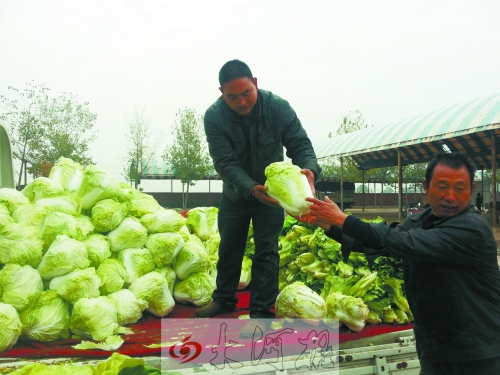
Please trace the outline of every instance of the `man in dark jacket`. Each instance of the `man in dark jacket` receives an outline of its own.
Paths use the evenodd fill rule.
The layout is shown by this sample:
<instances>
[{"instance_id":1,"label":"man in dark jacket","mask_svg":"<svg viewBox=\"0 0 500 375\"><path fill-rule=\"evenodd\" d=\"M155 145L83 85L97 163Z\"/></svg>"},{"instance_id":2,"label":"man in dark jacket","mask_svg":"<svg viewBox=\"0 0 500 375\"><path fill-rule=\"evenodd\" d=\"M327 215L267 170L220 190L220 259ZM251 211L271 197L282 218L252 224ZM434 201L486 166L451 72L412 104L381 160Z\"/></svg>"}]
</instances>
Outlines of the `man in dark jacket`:
<instances>
[{"instance_id":1,"label":"man in dark jacket","mask_svg":"<svg viewBox=\"0 0 500 375\"><path fill-rule=\"evenodd\" d=\"M217 267L217 288L213 294L213 302L195 311L196 317L209 317L234 311L237 301L236 292L240 277L241 266L251 221L253 226L255 246L252 268L250 311L250 318L273 318L272 306L278 293L278 268L279 264L278 237L284 222L284 212L276 200L267 195L265 185L265 168L272 163L284 160L283 146L287 151L286 155L300 167L314 190L314 179L322 172L310 141L294 111L287 101L268 91L258 89L257 81L246 64L238 60L231 60L220 69L219 78L221 97L205 112L204 125L210 153L216 170L223 180L223 191L218 213L218 226L221 237Z\"/></svg>"},{"instance_id":2,"label":"man in dark jacket","mask_svg":"<svg viewBox=\"0 0 500 375\"><path fill-rule=\"evenodd\" d=\"M312 199L311 214L302 220L322 226L328 236L344 243L353 243L348 238L355 238L353 250L364 252L369 258L383 255L402 259L405 291L415 320L414 331L418 356L421 364L421 374L428 375L465 374L500 374L500 274L497 257L497 247L490 223L469 201L475 186L473 182L476 166L466 155L457 153L439 153L427 166L424 188L430 207L421 213L409 216L403 224L367 224L353 216L346 216L333 202L325 198L325 202Z\"/></svg>"}]
</instances>

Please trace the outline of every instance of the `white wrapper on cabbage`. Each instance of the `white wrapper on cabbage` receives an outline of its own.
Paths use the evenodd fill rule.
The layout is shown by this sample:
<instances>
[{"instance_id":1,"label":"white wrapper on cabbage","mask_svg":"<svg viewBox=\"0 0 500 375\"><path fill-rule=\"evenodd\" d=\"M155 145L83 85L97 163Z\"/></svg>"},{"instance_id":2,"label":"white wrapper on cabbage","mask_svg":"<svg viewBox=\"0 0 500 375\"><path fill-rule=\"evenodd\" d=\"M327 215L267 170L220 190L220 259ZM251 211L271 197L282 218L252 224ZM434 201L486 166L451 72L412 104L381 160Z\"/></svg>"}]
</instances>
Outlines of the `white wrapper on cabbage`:
<instances>
[{"instance_id":1,"label":"white wrapper on cabbage","mask_svg":"<svg viewBox=\"0 0 500 375\"><path fill-rule=\"evenodd\" d=\"M265 186L268 186L267 194L271 197L279 201L280 205L284 208L287 213L293 216L298 217L305 215L309 212L309 207L311 203L306 201L306 197L313 197L312 191L306 176L301 173L301 169L297 166L287 161L271 163L265 170L266 179Z\"/></svg>"}]
</instances>

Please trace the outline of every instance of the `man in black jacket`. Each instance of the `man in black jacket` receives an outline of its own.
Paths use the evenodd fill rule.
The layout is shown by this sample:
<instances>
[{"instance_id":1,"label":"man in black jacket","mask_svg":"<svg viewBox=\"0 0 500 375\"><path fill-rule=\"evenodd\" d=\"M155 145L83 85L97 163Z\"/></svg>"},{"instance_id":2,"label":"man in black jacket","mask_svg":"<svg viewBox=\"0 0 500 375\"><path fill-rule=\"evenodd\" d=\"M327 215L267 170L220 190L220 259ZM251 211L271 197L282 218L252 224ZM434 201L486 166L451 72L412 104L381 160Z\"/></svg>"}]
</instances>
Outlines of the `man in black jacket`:
<instances>
[{"instance_id":1,"label":"man in black jacket","mask_svg":"<svg viewBox=\"0 0 500 375\"><path fill-rule=\"evenodd\" d=\"M272 163L284 160L283 147L287 150L286 155L301 168L313 189L315 179L321 171L310 141L298 118L288 102L268 91L258 89L257 81L246 64L238 60L231 60L222 67L219 74L221 96L205 112L204 125L210 153L216 170L223 180L223 193L219 208L218 225L221 236L217 269L216 289L213 294L213 302L195 311L196 317L209 317L234 311L237 301L236 292L240 277L241 266L251 221L253 226L255 246L252 268L250 311L250 318L273 318L272 306L278 293L278 270L279 266L278 237L284 222L284 212L276 200L267 195L265 185L265 168Z\"/></svg>"},{"instance_id":2,"label":"man in black jacket","mask_svg":"<svg viewBox=\"0 0 500 375\"><path fill-rule=\"evenodd\" d=\"M440 153L427 165L424 188L430 207L421 213L409 216L401 226L396 223L367 224L352 215L347 217L328 197L323 201L307 198L313 203L310 214L300 220L320 225L328 236L344 243L352 243L348 238L355 238L354 250L364 252L368 257L389 256L402 259L405 291L415 320L414 331L422 375L465 375L472 374L491 375L500 374L500 273L497 257L497 246L490 222L469 202L475 187L473 182L476 168L472 160L464 154L454 153Z\"/></svg>"}]
</instances>

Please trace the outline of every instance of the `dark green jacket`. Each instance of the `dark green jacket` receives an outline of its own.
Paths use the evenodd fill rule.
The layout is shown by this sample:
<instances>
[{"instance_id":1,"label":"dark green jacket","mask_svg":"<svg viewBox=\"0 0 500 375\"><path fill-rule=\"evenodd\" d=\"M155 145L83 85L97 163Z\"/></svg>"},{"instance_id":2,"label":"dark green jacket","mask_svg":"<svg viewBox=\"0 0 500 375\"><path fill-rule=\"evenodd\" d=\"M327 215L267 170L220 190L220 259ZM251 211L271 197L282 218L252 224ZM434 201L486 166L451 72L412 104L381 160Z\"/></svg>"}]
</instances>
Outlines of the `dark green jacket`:
<instances>
[{"instance_id":1,"label":"dark green jacket","mask_svg":"<svg viewBox=\"0 0 500 375\"><path fill-rule=\"evenodd\" d=\"M321 167L317 163L316 156L311 143L295 112L288 102L268 91L259 89L257 102L250 116L255 120L246 124L239 115L230 108L221 97L207 109L204 118L204 126L210 154L213 160L215 169L223 180L223 193L231 200L235 202L252 200L250 193L253 186L265 184L265 168L272 163L284 160L283 146L286 148L286 154L293 163L304 169L308 169L314 172L317 178L321 171Z\"/></svg>"},{"instance_id":2,"label":"dark green jacket","mask_svg":"<svg viewBox=\"0 0 500 375\"><path fill-rule=\"evenodd\" d=\"M363 252L368 256L384 255L402 259L405 288L409 304L415 319L414 331L419 358L430 362L478 360L500 356L500 271L498 265L496 244L489 220L470 204L464 212L454 217L442 219L429 223L430 208L419 214L409 216L402 225L372 224L370 226L379 243L378 248L363 247ZM348 218L341 229L345 234L365 242L353 228L356 224L355 218Z\"/></svg>"}]
</instances>

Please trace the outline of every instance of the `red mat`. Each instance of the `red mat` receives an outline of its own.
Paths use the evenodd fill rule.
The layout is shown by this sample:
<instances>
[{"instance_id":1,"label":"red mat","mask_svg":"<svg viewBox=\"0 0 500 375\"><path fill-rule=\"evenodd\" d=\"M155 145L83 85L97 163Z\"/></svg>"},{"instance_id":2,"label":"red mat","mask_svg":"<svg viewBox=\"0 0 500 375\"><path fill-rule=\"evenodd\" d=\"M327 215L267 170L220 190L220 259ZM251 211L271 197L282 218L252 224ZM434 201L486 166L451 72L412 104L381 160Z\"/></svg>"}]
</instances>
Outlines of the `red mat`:
<instances>
[{"instance_id":1,"label":"red mat","mask_svg":"<svg viewBox=\"0 0 500 375\"><path fill-rule=\"evenodd\" d=\"M130 356L151 356L168 355L179 360L194 353L180 352L182 342L198 344L203 348L207 347L206 341L210 339L213 343L214 337L219 335L220 329L218 323L223 319L228 320L228 337L244 344L252 339L245 341L235 334L248 321L237 317L248 313L249 291L242 291L238 293L239 302L234 313L217 316L217 320L207 319L196 319L194 315L195 306L178 304L166 318L161 319L145 312L141 320L134 324L129 326L134 332L134 334L122 336L125 342L117 351L122 354ZM40 342L19 340L11 350L0 353L1 358L22 358L26 359L47 358L76 357L84 358L97 357L107 358L113 353L101 350L75 350L71 346L81 343L81 340L69 339L51 342ZM338 336L330 345L351 340L375 336L381 334L414 328L412 324L398 325L381 324L379 325L368 325L359 333L351 332L345 327L340 328ZM303 323L294 324L295 336L291 335L284 343L293 351L299 350L296 335L301 333L303 338L316 329L319 333L319 328ZM163 347L148 348L147 345L162 343ZM200 356L198 359L199 363L206 363L207 357ZM162 319L163 323L163 341L162 338Z\"/></svg>"}]
</instances>

